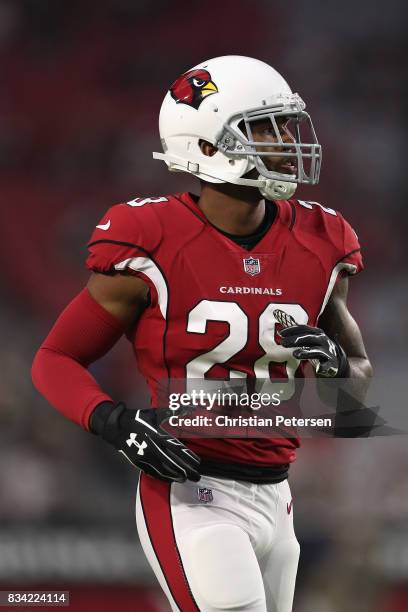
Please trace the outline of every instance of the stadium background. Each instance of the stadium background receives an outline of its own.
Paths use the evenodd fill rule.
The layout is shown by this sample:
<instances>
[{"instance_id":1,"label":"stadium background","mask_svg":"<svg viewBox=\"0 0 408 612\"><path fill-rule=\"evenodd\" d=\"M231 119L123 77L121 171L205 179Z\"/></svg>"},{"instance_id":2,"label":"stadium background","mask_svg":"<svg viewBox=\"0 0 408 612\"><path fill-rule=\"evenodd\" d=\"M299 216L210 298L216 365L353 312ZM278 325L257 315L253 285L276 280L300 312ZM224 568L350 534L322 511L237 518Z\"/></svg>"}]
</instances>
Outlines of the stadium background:
<instances>
[{"instance_id":1,"label":"stadium background","mask_svg":"<svg viewBox=\"0 0 408 612\"><path fill-rule=\"evenodd\" d=\"M165 90L178 74L207 57L233 53L258 57L274 65L306 100L325 151L321 185L297 193L341 210L360 234L367 270L351 283L351 306L362 328L377 376L406 375L406 227L404 126L404 1L390 0L383 7L368 0L321 3L317 0L234 2L204 2L109 0L102 1L0 0L0 199L1 203L0 400L0 587L70 589L73 610L158 612L167 608L141 552L134 524L135 472L110 449L60 416L33 389L29 373L33 354L62 308L86 283L85 244L95 223L112 203L143 195L158 195L196 186L191 179L168 174L164 165L151 159L151 151L159 150L158 113ZM294 611L301 612L397 612L408 609L408 481L406 437L305 442L291 473L297 533L302 549ZM108 391L134 405L143 404L143 385L135 370L125 341L92 369Z\"/></svg>"}]
</instances>

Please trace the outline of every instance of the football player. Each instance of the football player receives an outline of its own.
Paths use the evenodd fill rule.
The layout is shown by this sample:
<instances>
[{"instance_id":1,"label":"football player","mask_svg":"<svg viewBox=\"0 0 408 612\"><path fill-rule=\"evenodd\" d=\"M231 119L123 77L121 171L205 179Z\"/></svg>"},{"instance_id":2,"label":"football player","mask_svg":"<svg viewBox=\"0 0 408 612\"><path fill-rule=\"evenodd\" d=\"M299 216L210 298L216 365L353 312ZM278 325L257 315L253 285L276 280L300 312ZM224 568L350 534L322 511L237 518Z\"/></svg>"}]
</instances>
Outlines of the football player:
<instances>
[{"instance_id":1,"label":"football player","mask_svg":"<svg viewBox=\"0 0 408 612\"><path fill-rule=\"evenodd\" d=\"M32 379L42 394L67 417L108 442L141 470L136 503L137 525L142 546L173 611L214 611L287 612L291 611L300 548L293 529L293 505L288 480L289 464L294 461L299 441L297 436L255 439L198 437L181 440L161 427L159 388L163 380L181 379L262 380L302 377L305 363L312 362L317 377L368 379L372 373L359 329L347 307L348 278L363 268L358 238L341 214L318 203L293 199L297 185L318 183L322 152L303 100L271 66L252 58L226 55L202 63L178 77L165 96L160 113L160 131L163 153L153 153L172 170L190 173L201 181L200 195L184 193L138 197L109 209L96 226L89 243L88 267L92 272L87 286L63 311L35 357ZM133 346L138 367L149 383L153 407L134 410L106 394L86 368L109 351L124 333Z\"/></svg>"}]
</instances>

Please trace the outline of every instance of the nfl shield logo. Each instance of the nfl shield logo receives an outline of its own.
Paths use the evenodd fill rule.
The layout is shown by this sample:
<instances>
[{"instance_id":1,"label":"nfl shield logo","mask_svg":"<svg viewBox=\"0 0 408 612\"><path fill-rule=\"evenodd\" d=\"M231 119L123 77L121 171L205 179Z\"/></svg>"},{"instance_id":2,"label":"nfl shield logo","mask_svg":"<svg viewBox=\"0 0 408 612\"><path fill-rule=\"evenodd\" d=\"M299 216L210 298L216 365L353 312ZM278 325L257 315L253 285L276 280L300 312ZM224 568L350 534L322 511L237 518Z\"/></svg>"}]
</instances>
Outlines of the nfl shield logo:
<instances>
[{"instance_id":1,"label":"nfl shield logo","mask_svg":"<svg viewBox=\"0 0 408 612\"><path fill-rule=\"evenodd\" d=\"M248 274L252 276L254 276L260 273L260 260L257 258L248 257L250 258L244 258L243 261L244 267L244 271Z\"/></svg>"},{"instance_id":2,"label":"nfl shield logo","mask_svg":"<svg viewBox=\"0 0 408 612\"><path fill-rule=\"evenodd\" d=\"M213 501L213 497L212 490L207 488L198 488L197 493L199 501L206 503L212 502Z\"/></svg>"}]
</instances>

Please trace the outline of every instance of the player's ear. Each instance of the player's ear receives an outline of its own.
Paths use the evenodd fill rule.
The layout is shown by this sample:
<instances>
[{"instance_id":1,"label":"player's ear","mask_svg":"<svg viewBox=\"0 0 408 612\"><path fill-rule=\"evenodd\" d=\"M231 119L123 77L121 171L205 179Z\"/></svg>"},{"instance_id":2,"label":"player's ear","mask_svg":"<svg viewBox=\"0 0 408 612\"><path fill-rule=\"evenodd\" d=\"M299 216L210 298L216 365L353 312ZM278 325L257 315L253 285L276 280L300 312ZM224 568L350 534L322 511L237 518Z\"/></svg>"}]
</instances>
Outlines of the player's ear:
<instances>
[{"instance_id":1,"label":"player's ear","mask_svg":"<svg viewBox=\"0 0 408 612\"><path fill-rule=\"evenodd\" d=\"M205 140L200 139L198 143L201 151L204 155L208 156L212 156L216 153L218 149L215 147L209 142Z\"/></svg>"}]
</instances>

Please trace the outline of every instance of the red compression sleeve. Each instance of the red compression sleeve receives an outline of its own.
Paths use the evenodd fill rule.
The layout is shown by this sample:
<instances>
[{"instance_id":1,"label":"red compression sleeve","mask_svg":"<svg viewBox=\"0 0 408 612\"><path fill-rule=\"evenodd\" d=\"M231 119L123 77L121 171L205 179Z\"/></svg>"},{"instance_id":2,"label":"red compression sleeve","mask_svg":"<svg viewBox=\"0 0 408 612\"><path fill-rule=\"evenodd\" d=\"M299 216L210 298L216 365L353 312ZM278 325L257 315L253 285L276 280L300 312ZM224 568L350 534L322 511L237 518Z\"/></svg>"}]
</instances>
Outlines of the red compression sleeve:
<instances>
[{"instance_id":1,"label":"red compression sleeve","mask_svg":"<svg viewBox=\"0 0 408 612\"><path fill-rule=\"evenodd\" d=\"M93 299L88 290L84 289L65 309L61 314L35 356L32 368L32 380L39 392L58 410L85 429L89 430L89 418L94 408L100 403L106 401L113 401L100 387L87 368L90 364L106 354L124 333L124 328L120 321L112 315Z\"/></svg>"}]
</instances>

